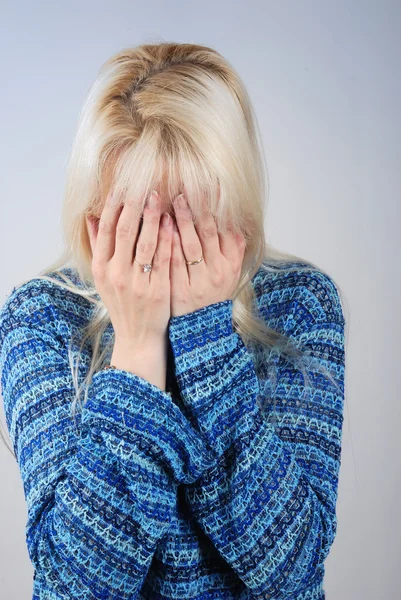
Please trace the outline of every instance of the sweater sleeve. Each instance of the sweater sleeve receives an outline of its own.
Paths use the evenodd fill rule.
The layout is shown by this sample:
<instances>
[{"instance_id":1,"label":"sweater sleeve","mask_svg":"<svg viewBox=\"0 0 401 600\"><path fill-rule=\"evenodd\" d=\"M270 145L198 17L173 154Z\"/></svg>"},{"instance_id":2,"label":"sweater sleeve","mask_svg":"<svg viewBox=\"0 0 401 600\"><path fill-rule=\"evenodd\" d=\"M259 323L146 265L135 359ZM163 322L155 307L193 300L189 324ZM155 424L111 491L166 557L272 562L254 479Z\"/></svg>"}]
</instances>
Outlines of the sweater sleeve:
<instances>
[{"instance_id":1,"label":"sweater sleeve","mask_svg":"<svg viewBox=\"0 0 401 600\"><path fill-rule=\"evenodd\" d=\"M29 555L37 577L46 582L47 589L57 592L59 597L79 600L100 599L135 599L148 570L158 542L167 531L176 505L177 484L194 482L215 461L214 454L205 448L203 441L167 393L133 373L122 370L104 370L94 373L88 392L88 398L81 411L81 426L78 434L70 411L74 390L67 353L60 340L62 318L49 293L27 289L12 294L0 312L0 356L1 388L8 430L20 471L27 507L26 541Z\"/></svg>"},{"instance_id":2,"label":"sweater sleeve","mask_svg":"<svg viewBox=\"0 0 401 600\"><path fill-rule=\"evenodd\" d=\"M339 299L330 281L323 279L324 294L306 293L307 307L300 304L291 319L291 336L297 345L314 357L316 363L326 366L333 377L335 384L316 373L316 368L308 371L312 383L311 387L303 386L300 372L283 359L277 373L277 402L278 422L275 426L262 412L262 381L258 379L253 361L239 334L232 329L232 300L226 300L171 319L169 335L173 350L177 381L187 415L219 457L217 464L205 471L197 481L185 486L186 498L195 517L216 548L256 597L283 599L299 593L313 584L315 579L324 573L323 564L335 537L337 525L336 508L343 416L344 343L344 321ZM324 296L335 307L332 313L325 312L321 300Z\"/></svg>"}]
</instances>

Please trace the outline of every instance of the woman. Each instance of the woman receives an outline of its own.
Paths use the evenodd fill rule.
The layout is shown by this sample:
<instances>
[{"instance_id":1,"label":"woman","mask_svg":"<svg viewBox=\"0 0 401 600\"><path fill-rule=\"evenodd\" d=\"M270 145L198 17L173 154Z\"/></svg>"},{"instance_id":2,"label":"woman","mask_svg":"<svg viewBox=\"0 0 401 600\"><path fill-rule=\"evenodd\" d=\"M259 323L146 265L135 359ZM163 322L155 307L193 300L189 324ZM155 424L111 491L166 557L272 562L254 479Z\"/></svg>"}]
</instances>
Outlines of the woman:
<instances>
[{"instance_id":1,"label":"woman","mask_svg":"<svg viewBox=\"0 0 401 600\"><path fill-rule=\"evenodd\" d=\"M38 276L15 286L2 307L0 323L1 384L8 429L21 473L28 510L25 540L34 569L33 599L295 598L305 600L324 599L324 564L337 530L336 508L344 402L344 318L338 289L331 277L311 263L275 250L265 242L263 165L251 103L242 82L228 62L212 48L190 44L159 43L124 49L105 63L84 105L70 161L63 219L66 249L61 258Z\"/></svg>"}]
</instances>

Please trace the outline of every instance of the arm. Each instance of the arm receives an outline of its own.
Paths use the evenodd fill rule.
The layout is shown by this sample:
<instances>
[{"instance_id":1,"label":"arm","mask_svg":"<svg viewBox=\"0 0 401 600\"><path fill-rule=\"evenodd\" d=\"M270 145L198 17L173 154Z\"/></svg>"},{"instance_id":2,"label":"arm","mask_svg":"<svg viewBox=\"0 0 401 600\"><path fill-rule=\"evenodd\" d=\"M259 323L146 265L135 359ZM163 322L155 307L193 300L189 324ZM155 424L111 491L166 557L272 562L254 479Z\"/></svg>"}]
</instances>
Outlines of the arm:
<instances>
[{"instance_id":1,"label":"arm","mask_svg":"<svg viewBox=\"0 0 401 600\"><path fill-rule=\"evenodd\" d=\"M45 580L47 586L62 597L86 600L98 598L119 599L135 598L148 570L158 542L168 529L175 506L177 484L193 482L204 469L210 467L210 456L196 432L185 419L169 395L139 376L124 370L105 370L95 373L88 391L88 399L82 410L80 433L76 432L70 410L74 391L66 349L60 341L60 332L65 332L66 325L48 292L33 285L21 289L10 297L0 313L0 359L1 385L7 425L20 470L28 512L26 538L29 555L38 577Z\"/></svg>"},{"instance_id":2,"label":"arm","mask_svg":"<svg viewBox=\"0 0 401 600\"><path fill-rule=\"evenodd\" d=\"M177 381L188 417L220 458L219 462L203 474L199 480L185 487L187 501L202 528L222 555L252 592L264 598L287 598L310 586L323 565L335 536L337 523L335 512L340 461L343 400L344 355L343 336L344 321L339 302L330 283L324 282L326 296L335 308L334 313L325 312L317 296L309 294L308 309L294 311L303 317L292 322L293 339L329 369L339 387L308 372L315 388L302 387L301 372L294 381L295 369L283 360L279 361L277 373L277 394L278 424L276 428L261 411L263 382L258 379L252 359L241 338L232 328L232 301L228 300L207 306L192 313L171 319L169 333L175 359Z\"/></svg>"}]
</instances>

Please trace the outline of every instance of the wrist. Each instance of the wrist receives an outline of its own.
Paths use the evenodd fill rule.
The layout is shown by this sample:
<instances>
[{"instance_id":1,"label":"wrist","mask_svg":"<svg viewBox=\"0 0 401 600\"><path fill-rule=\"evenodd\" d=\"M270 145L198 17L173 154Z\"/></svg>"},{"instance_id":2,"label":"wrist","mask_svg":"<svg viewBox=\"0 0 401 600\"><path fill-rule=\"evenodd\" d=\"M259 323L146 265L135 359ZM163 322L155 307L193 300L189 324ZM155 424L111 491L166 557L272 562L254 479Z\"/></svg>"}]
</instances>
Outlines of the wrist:
<instances>
[{"instance_id":1,"label":"wrist","mask_svg":"<svg viewBox=\"0 0 401 600\"><path fill-rule=\"evenodd\" d=\"M167 358L167 346L164 340L159 340L158 344L152 343L140 344L118 340L114 346L112 355L110 361L110 365L114 366L115 368L133 373L157 386L164 392L166 388Z\"/></svg>"},{"instance_id":2,"label":"wrist","mask_svg":"<svg viewBox=\"0 0 401 600\"><path fill-rule=\"evenodd\" d=\"M120 336L115 338L113 350L113 354L120 355L134 355L138 357L144 356L145 358L156 354L160 354L167 349L168 338L167 333L164 337L148 338L150 337L134 339L131 338L127 339Z\"/></svg>"}]
</instances>

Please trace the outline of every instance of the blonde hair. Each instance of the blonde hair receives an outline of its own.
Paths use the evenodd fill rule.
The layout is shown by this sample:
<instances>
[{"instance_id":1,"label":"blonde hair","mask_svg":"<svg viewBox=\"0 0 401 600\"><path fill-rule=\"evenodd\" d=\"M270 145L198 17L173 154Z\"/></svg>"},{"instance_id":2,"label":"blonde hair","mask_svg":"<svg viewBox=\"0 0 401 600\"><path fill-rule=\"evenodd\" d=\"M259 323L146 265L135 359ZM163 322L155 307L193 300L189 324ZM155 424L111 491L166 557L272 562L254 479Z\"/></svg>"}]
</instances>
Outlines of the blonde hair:
<instances>
[{"instance_id":1,"label":"blonde hair","mask_svg":"<svg viewBox=\"0 0 401 600\"><path fill-rule=\"evenodd\" d=\"M75 392L72 408L75 417L76 404L84 391L86 402L88 385L94 373L104 366L106 358L111 355L113 339L100 352L100 342L110 320L106 309L95 289L91 269L92 254L86 224L86 215L100 216L110 184L122 199L126 196L142 199L142 209L150 190L158 187L165 172L168 180L168 197L173 198L185 187L195 222L200 214L199 198L205 193L219 230L223 231L228 223L244 233L247 242L241 278L233 303L233 321L235 328L246 344L259 343L274 348L299 363L306 378L305 354L282 334L269 328L256 313L255 295L250 281L260 268L293 271L317 270L317 266L294 255L279 251L266 241L264 229L267 179L262 141L252 106L243 82L228 61L214 49L198 44L160 42L123 49L105 62L90 90L82 109L68 167L62 219L64 242L64 249L60 257L33 279L45 279L88 300L95 306L90 321L81 334L79 353L75 362L70 346L68 351ZM82 350L88 339L93 349L91 363L84 382L78 384L78 368ZM79 284L59 270L73 266L79 277ZM332 381L332 375L322 367Z\"/></svg>"}]
</instances>

